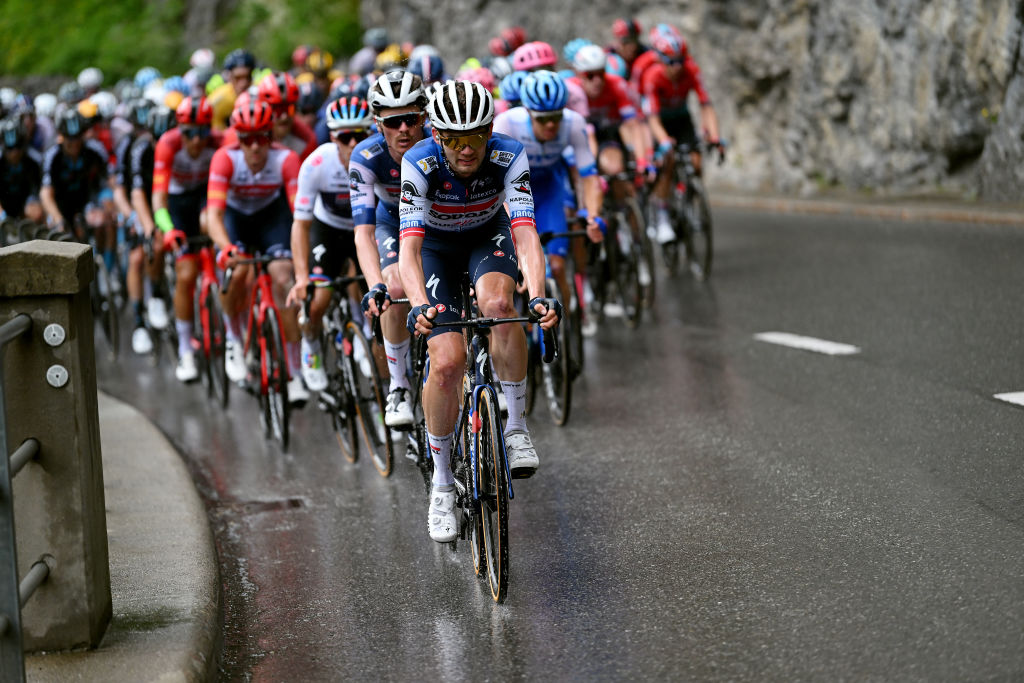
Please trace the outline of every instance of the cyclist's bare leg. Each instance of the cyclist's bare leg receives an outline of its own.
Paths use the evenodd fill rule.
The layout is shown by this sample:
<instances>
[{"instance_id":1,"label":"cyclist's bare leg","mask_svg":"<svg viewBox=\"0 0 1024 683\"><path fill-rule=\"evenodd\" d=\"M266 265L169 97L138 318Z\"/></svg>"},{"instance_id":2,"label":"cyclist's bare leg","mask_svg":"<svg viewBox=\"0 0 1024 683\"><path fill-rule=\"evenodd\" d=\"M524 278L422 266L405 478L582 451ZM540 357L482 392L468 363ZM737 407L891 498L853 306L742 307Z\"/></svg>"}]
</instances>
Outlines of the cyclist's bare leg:
<instances>
[{"instance_id":1,"label":"cyclist's bare leg","mask_svg":"<svg viewBox=\"0 0 1024 683\"><path fill-rule=\"evenodd\" d=\"M662 158L660 171L655 182L653 190L654 196L661 201L662 207L669 200L675 168L675 158L674 154L671 150Z\"/></svg>"},{"instance_id":2,"label":"cyclist's bare leg","mask_svg":"<svg viewBox=\"0 0 1024 683\"><path fill-rule=\"evenodd\" d=\"M565 259L561 255L548 254L547 257L551 272L556 282L559 289L559 299L567 305L570 299L570 284L566 278ZM578 240L573 241L578 243Z\"/></svg>"},{"instance_id":3,"label":"cyclist's bare leg","mask_svg":"<svg viewBox=\"0 0 1024 683\"><path fill-rule=\"evenodd\" d=\"M175 265L176 277L176 289L174 295L174 307L176 320L192 321L194 317L194 298L193 294L198 277L199 265L196 257L192 256L178 259Z\"/></svg>"},{"instance_id":4,"label":"cyclist's bare leg","mask_svg":"<svg viewBox=\"0 0 1024 683\"><path fill-rule=\"evenodd\" d=\"M401 344L410 338L406 324L407 317L410 307L406 304L392 305L381 317L381 324L383 335L387 341L393 344ZM397 263L389 266L383 270L382 274L391 300L405 298L406 294L400 276Z\"/></svg>"},{"instance_id":5,"label":"cyclist's bare leg","mask_svg":"<svg viewBox=\"0 0 1024 683\"><path fill-rule=\"evenodd\" d=\"M527 370L527 349L525 332L521 325L505 324L492 327L490 346L496 372L500 380L517 382L525 379ZM514 280L503 273L491 272L483 275L476 282L476 297L481 313L485 317L514 317L518 315L513 303Z\"/></svg>"},{"instance_id":6,"label":"cyclist's bare leg","mask_svg":"<svg viewBox=\"0 0 1024 683\"><path fill-rule=\"evenodd\" d=\"M428 433L441 436L451 434L455 429L461 404L461 393L466 362L466 349L463 335L454 333L442 333L429 338L427 344L430 357L430 367L422 397L423 408Z\"/></svg>"},{"instance_id":7,"label":"cyclist's bare leg","mask_svg":"<svg viewBox=\"0 0 1024 683\"><path fill-rule=\"evenodd\" d=\"M152 246L151 257L146 265L146 271L150 281L154 288L161 284L163 279L163 266L164 260L163 240L158 238L154 239L147 237L144 239L152 239Z\"/></svg>"},{"instance_id":8,"label":"cyclist's bare leg","mask_svg":"<svg viewBox=\"0 0 1024 683\"><path fill-rule=\"evenodd\" d=\"M222 295L222 305L226 319L229 338L234 338L244 341L246 317L241 315L246 308L254 277L253 269L247 265L235 267L228 285Z\"/></svg>"},{"instance_id":9,"label":"cyclist's bare leg","mask_svg":"<svg viewBox=\"0 0 1024 683\"><path fill-rule=\"evenodd\" d=\"M300 335L298 323L298 308L287 308L285 304L288 293L294 280L294 273L291 262L286 261L274 261L267 265L267 272L271 276L274 301L278 309L285 339L289 343L299 342Z\"/></svg>"},{"instance_id":10,"label":"cyclist's bare leg","mask_svg":"<svg viewBox=\"0 0 1024 683\"><path fill-rule=\"evenodd\" d=\"M307 339L318 339L323 329L323 317L328 309L331 301L331 293L329 289L325 288L316 288L314 292L313 298L310 304L308 320L302 330Z\"/></svg>"}]
</instances>

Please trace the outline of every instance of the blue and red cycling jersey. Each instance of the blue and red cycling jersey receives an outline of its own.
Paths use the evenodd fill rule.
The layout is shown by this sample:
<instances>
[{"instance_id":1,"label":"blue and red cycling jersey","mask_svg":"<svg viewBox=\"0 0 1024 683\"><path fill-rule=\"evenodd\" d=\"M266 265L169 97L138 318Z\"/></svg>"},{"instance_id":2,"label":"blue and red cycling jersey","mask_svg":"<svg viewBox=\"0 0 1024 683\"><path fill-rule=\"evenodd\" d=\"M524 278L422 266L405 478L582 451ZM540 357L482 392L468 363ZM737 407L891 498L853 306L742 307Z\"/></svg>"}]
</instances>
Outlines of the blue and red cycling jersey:
<instances>
[{"instance_id":1,"label":"blue and red cycling jersey","mask_svg":"<svg viewBox=\"0 0 1024 683\"><path fill-rule=\"evenodd\" d=\"M401 176L402 181L399 208L401 238L424 235L426 230L448 233L465 232L487 224L508 204L512 230L526 226L535 227L534 206L530 183L530 170L527 155L522 144L505 135L494 133L488 139L483 163L472 177L464 180L455 176L445 159L442 147L430 137L412 147L403 157Z\"/></svg>"}]
</instances>

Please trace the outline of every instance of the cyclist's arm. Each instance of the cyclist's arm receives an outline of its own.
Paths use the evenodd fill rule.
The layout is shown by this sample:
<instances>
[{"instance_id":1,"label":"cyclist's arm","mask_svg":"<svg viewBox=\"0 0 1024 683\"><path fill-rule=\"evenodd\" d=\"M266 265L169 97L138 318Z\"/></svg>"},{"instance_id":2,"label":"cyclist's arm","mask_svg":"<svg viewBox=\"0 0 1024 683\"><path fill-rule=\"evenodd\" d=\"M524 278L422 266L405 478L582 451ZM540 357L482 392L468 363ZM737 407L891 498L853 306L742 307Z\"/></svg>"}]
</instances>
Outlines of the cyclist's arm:
<instances>
[{"instance_id":1,"label":"cyclist's arm","mask_svg":"<svg viewBox=\"0 0 1024 683\"><path fill-rule=\"evenodd\" d=\"M411 306L428 305L429 301L426 294L426 289L421 257L421 249L423 241L423 235L402 237L399 253L399 263L400 275Z\"/></svg>"},{"instance_id":2,"label":"cyclist's arm","mask_svg":"<svg viewBox=\"0 0 1024 683\"><path fill-rule=\"evenodd\" d=\"M527 155L523 151L512 161L505 176L505 195L511 222L511 231L520 267L531 298L544 296L545 286L545 259L536 228L533 197L528 184L514 182L513 179L528 177L529 168Z\"/></svg>"},{"instance_id":3,"label":"cyclist's arm","mask_svg":"<svg viewBox=\"0 0 1024 683\"><path fill-rule=\"evenodd\" d=\"M150 209L149 203L143 188L133 188L131 195L131 203L147 237L152 235L155 228L155 224Z\"/></svg>"},{"instance_id":4,"label":"cyclist's arm","mask_svg":"<svg viewBox=\"0 0 1024 683\"><path fill-rule=\"evenodd\" d=\"M720 140L718 120L710 99L702 82L699 69L692 57L687 59L684 66L686 75L690 82L693 91L697 96L701 107L700 111L701 127L706 139L712 142L716 142Z\"/></svg>"},{"instance_id":5,"label":"cyclist's arm","mask_svg":"<svg viewBox=\"0 0 1024 683\"><path fill-rule=\"evenodd\" d=\"M707 139L711 142L720 142L720 135L717 117L713 106L709 103L701 105L701 121L702 129L705 133Z\"/></svg>"},{"instance_id":6,"label":"cyclist's arm","mask_svg":"<svg viewBox=\"0 0 1024 683\"><path fill-rule=\"evenodd\" d=\"M411 305L416 306L429 304L426 292L426 285L422 266L421 251L424 235L426 205L427 181L423 174L410 159L408 154L403 158L401 166L402 191L399 205L400 233L399 265L401 278Z\"/></svg>"},{"instance_id":7,"label":"cyclist's arm","mask_svg":"<svg viewBox=\"0 0 1024 683\"><path fill-rule=\"evenodd\" d=\"M647 120L656 142L660 145L668 143L671 144L672 140L671 136L669 136L662 122L659 114L650 114Z\"/></svg>"},{"instance_id":8,"label":"cyclist's arm","mask_svg":"<svg viewBox=\"0 0 1024 683\"><path fill-rule=\"evenodd\" d=\"M355 226L354 237L358 262L367 284L370 287L383 282L383 276L380 267L380 260L376 245L375 232L375 224L360 224Z\"/></svg>"},{"instance_id":9,"label":"cyclist's arm","mask_svg":"<svg viewBox=\"0 0 1024 683\"><path fill-rule=\"evenodd\" d=\"M224 221L224 214L230 180L233 174L233 164L225 148L221 148L215 153L211 163L207 194L207 214L209 238L222 250L231 244Z\"/></svg>"},{"instance_id":10,"label":"cyclist's arm","mask_svg":"<svg viewBox=\"0 0 1024 683\"><path fill-rule=\"evenodd\" d=\"M288 305L301 303L301 299L305 297L305 291L309 281L309 261L311 220L306 218L300 218L296 216L291 227L290 245L295 279L295 283L288 297Z\"/></svg>"},{"instance_id":11,"label":"cyclist's arm","mask_svg":"<svg viewBox=\"0 0 1024 683\"><path fill-rule=\"evenodd\" d=\"M56 225L64 225L65 220L58 208L55 198L54 188L50 185L44 185L40 191L40 200L46 213ZM65 226L65 230L69 226Z\"/></svg>"},{"instance_id":12,"label":"cyclist's arm","mask_svg":"<svg viewBox=\"0 0 1024 683\"><path fill-rule=\"evenodd\" d=\"M172 170L175 150L168 140L169 136L165 133L157 143L154 155L154 168L152 194L152 209L154 221L163 232L168 232L174 227L168 211L168 200L170 177Z\"/></svg>"}]
</instances>

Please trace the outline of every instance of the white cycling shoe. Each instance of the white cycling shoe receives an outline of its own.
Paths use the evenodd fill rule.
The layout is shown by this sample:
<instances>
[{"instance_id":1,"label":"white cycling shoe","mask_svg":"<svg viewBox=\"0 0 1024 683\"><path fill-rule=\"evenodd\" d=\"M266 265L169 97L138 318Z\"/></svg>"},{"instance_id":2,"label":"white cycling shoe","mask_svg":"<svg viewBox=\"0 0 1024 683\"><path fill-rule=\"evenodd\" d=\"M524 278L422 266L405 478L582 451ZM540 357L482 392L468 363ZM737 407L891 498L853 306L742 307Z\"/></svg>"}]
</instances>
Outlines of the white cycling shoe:
<instances>
[{"instance_id":1,"label":"white cycling shoe","mask_svg":"<svg viewBox=\"0 0 1024 683\"><path fill-rule=\"evenodd\" d=\"M228 379L233 382L244 382L247 375L247 371L244 356L244 352L241 341L237 340L227 340L225 347L225 366Z\"/></svg>"},{"instance_id":2,"label":"white cycling shoe","mask_svg":"<svg viewBox=\"0 0 1024 683\"><path fill-rule=\"evenodd\" d=\"M323 364L321 354L312 351L307 353L302 353L302 366L301 370L302 378L310 391L322 391L328 387L328 379Z\"/></svg>"},{"instance_id":3,"label":"white cycling shoe","mask_svg":"<svg viewBox=\"0 0 1024 683\"><path fill-rule=\"evenodd\" d=\"M181 382L186 383L194 381L199 378L199 373L196 361L195 353L190 352L181 355L178 362L175 373L177 379Z\"/></svg>"},{"instance_id":4,"label":"white cycling shoe","mask_svg":"<svg viewBox=\"0 0 1024 683\"><path fill-rule=\"evenodd\" d=\"M428 511L428 531L431 539L436 542L443 543L454 541L457 535L457 520L455 512L455 506L456 494L453 486L443 487L432 487L430 497L431 501Z\"/></svg>"},{"instance_id":5,"label":"white cycling shoe","mask_svg":"<svg viewBox=\"0 0 1024 683\"><path fill-rule=\"evenodd\" d=\"M149 332L143 325L133 330L131 343L133 352L138 355L145 355L151 353L153 349L152 339Z\"/></svg>"},{"instance_id":6,"label":"white cycling shoe","mask_svg":"<svg viewBox=\"0 0 1024 683\"><path fill-rule=\"evenodd\" d=\"M514 430L504 435L509 467L512 478L529 478L535 473L539 466L539 458L528 433L524 431Z\"/></svg>"},{"instance_id":7,"label":"white cycling shoe","mask_svg":"<svg viewBox=\"0 0 1024 683\"><path fill-rule=\"evenodd\" d=\"M161 298L156 296L152 296L147 303L147 315L150 325L154 328L160 330L166 329L170 322L167 307L165 301Z\"/></svg>"},{"instance_id":8,"label":"white cycling shoe","mask_svg":"<svg viewBox=\"0 0 1024 683\"><path fill-rule=\"evenodd\" d=\"M289 380L287 384L287 391L289 404L294 405L299 404L303 404L310 399L310 393L303 384L302 378L296 375Z\"/></svg>"},{"instance_id":9,"label":"white cycling shoe","mask_svg":"<svg viewBox=\"0 0 1024 683\"><path fill-rule=\"evenodd\" d=\"M402 427L411 425L414 420L413 411L409 399L409 390L403 387L398 387L389 393L387 397L384 421L388 427Z\"/></svg>"}]
</instances>

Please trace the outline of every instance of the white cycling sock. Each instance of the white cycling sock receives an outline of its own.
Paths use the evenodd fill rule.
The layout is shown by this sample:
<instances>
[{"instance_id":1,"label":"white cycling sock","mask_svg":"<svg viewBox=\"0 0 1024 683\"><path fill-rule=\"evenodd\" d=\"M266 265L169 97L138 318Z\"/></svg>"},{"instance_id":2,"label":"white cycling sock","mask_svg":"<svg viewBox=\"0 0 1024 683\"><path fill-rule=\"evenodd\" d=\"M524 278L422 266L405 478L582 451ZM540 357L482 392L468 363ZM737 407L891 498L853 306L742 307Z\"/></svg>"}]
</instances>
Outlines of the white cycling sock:
<instances>
[{"instance_id":1,"label":"white cycling sock","mask_svg":"<svg viewBox=\"0 0 1024 683\"><path fill-rule=\"evenodd\" d=\"M193 323L189 320L185 320L175 319L175 328L178 336L179 346L179 356L193 352L192 345Z\"/></svg>"},{"instance_id":2,"label":"white cycling sock","mask_svg":"<svg viewBox=\"0 0 1024 683\"><path fill-rule=\"evenodd\" d=\"M517 382L510 382L499 380L506 399L508 416L504 431L505 434L515 430L528 431L525 420L526 386L526 377Z\"/></svg>"},{"instance_id":3,"label":"white cycling sock","mask_svg":"<svg viewBox=\"0 0 1024 683\"><path fill-rule=\"evenodd\" d=\"M300 348L301 358L304 359L310 355L321 355L321 347L320 340L315 338L313 339L308 339L304 334L301 338Z\"/></svg>"},{"instance_id":4,"label":"white cycling sock","mask_svg":"<svg viewBox=\"0 0 1024 683\"><path fill-rule=\"evenodd\" d=\"M454 436L454 432L442 437L436 436L428 432L428 438L430 453L434 463L432 482L433 487L453 485L454 479L450 467L450 453Z\"/></svg>"},{"instance_id":5,"label":"white cycling sock","mask_svg":"<svg viewBox=\"0 0 1024 683\"><path fill-rule=\"evenodd\" d=\"M398 344L394 344L385 339L384 342L384 348L387 359L390 376L390 384L389 391L393 391L397 388L402 388L409 389L409 381L406 371L408 364L408 357L411 344L411 340L407 339Z\"/></svg>"},{"instance_id":6,"label":"white cycling sock","mask_svg":"<svg viewBox=\"0 0 1024 683\"><path fill-rule=\"evenodd\" d=\"M153 292L153 288L151 280L147 277L143 277L143 300L147 302L152 298Z\"/></svg>"},{"instance_id":7,"label":"white cycling sock","mask_svg":"<svg viewBox=\"0 0 1024 683\"><path fill-rule=\"evenodd\" d=\"M230 316L226 313L223 314L226 331L226 341L241 342L241 330L240 315Z\"/></svg>"}]
</instances>

